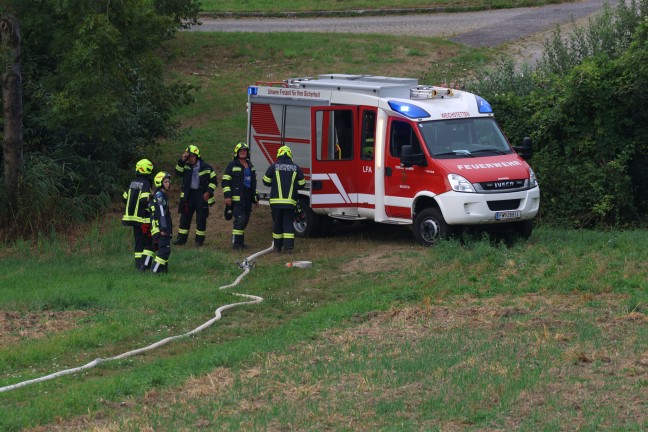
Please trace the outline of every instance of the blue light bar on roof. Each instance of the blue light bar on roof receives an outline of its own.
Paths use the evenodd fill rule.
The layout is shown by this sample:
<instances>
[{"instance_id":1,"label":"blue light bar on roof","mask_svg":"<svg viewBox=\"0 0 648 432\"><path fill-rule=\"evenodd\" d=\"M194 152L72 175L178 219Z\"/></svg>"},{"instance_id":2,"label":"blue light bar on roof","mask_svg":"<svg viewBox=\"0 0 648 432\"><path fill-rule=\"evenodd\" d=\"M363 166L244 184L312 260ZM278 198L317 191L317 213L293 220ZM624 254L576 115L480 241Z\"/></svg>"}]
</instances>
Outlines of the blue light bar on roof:
<instances>
[{"instance_id":1,"label":"blue light bar on roof","mask_svg":"<svg viewBox=\"0 0 648 432\"><path fill-rule=\"evenodd\" d=\"M491 106L486 100L479 96L475 96L477 101L478 109L479 113L493 113L492 107Z\"/></svg>"},{"instance_id":2,"label":"blue light bar on roof","mask_svg":"<svg viewBox=\"0 0 648 432\"><path fill-rule=\"evenodd\" d=\"M423 118L430 117L429 113L423 109L415 105L404 102L393 101L389 101L388 104L393 110L410 118Z\"/></svg>"},{"instance_id":3,"label":"blue light bar on roof","mask_svg":"<svg viewBox=\"0 0 648 432\"><path fill-rule=\"evenodd\" d=\"M248 95L257 95L258 89L258 87L256 86L249 86L248 89Z\"/></svg>"}]
</instances>

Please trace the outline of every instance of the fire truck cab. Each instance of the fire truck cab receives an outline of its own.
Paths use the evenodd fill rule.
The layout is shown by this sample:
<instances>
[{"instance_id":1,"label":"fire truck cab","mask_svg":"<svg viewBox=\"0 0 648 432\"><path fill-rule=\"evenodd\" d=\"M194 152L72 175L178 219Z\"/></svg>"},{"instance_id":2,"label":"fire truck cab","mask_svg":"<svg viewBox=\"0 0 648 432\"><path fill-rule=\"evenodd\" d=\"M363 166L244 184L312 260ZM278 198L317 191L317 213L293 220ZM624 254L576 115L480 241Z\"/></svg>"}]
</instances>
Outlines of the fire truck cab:
<instances>
[{"instance_id":1,"label":"fire truck cab","mask_svg":"<svg viewBox=\"0 0 648 432\"><path fill-rule=\"evenodd\" d=\"M540 192L534 172L524 159L531 154L530 140L526 139L523 146L512 148L496 121L490 105L483 98L468 92L443 87L419 85L417 79L359 75L325 74L317 77L293 78L277 83L257 83L248 87L248 120L247 135L252 161L260 174L275 160L278 148L283 145L291 146L294 160L303 170L307 183L298 203L295 224L297 236L326 235L333 219L350 221L367 220L389 224L412 224L416 241L429 246L465 226L476 225L496 225L512 229L527 239L530 235L540 202ZM260 183L257 188L263 203L268 197L269 189Z\"/></svg>"}]
</instances>

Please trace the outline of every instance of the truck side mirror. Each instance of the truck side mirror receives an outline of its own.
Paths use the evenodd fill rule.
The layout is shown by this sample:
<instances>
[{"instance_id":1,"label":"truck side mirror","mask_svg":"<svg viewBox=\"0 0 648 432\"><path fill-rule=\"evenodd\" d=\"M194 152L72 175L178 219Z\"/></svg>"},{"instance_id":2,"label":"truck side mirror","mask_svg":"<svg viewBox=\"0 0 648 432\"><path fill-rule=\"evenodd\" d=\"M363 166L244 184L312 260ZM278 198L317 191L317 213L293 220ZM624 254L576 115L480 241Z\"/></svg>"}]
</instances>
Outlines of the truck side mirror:
<instances>
[{"instance_id":1,"label":"truck side mirror","mask_svg":"<svg viewBox=\"0 0 648 432\"><path fill-rule=\"evenodd\" d=\"M513 147L514 151L520 155L523 159L527 160L531 158L533 154L533 150L531 140L529 137L525 137L524 139L523 137L523 142L522 146L515 146Z\"/></svg>"},{"instance_id":2,"label":"truck side mirror","mask_svg":"<svg viewBox=\"0 0 648 432\"><path fill-rule=\"evenodd\" d=\"M427 166L425 159L424 153L413 154L413 147L410 145L406 145L401 148L401 156L400 160L402 165L405 167L410 167L414 165Z\"/></svg>"}]
</instances>

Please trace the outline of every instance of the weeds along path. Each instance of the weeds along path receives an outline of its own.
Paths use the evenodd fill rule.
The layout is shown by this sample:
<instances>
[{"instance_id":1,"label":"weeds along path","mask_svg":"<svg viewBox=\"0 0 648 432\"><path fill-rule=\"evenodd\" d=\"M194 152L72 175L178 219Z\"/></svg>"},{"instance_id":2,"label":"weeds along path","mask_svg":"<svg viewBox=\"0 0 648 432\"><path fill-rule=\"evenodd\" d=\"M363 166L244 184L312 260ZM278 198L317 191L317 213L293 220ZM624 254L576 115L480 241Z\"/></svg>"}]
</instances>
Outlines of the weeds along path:
<instances>
[{"instance_id":1,"label":"weeds along path","mask_svg":"<svg viewBox=\"0 0 648 432\"><path fill-rule=\"evenodd\" d=\"M555 4L545 6L458 13L403 14L393 15L341 17L299 18L202 18L202 25L192 27L189 31L216 32L321 32L383 34L439 37L444 38L473 47L494 47L553 29L558 24L568 24L572 19L578 20L596 13L602 9L607 0L583 0L570 3ZM619 0L611 0L606 2L613 7Z\"/></svg>"},{"instance_id":2,"label":"weeds along path","mask_svg":"<svg viewBox=\"0 0 648 432\"><path fill-rule=\"evenodd\" d=\"M147 346L104 359L98 358L84 365L74 368L67 369L37 378L2 387L0 387L0 393L9 391L24 387L29 385L54 379L62 376L74 374L94 367L100 364L116 360L120 360L150 351L165 345L174 340L194 335L209 327L215 322L221 319L224 311L238 306L254 304L262 302L263 298L255 295L239 293L232 293L233 295L249 299L248 301L237 302L221 306L215 310L214 317L189 332L175 336L171 336L154 343ZM219 290L229 289L238 285L241 281L251 270L257 258L273 250L273 245L252 255L244 259L239 265L243 271L231 284L219 287Z\"/></svg>"}]
</instances>

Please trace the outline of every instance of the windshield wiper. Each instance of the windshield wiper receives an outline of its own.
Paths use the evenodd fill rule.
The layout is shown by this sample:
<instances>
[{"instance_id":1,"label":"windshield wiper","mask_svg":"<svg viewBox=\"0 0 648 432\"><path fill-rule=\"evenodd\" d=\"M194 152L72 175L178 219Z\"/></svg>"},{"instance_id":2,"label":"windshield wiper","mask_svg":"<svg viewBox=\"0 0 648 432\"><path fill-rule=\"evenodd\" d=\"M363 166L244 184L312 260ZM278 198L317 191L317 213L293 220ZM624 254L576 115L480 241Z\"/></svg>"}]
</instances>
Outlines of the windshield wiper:
<instances>
[{"instance_id":1,"label":"windshield wiper","mask_svg":"<svg viewBox=\"0 0 648 432\"><path fill-rule=\"evenodd\" d=\"M494 148L489 148L487 149L482 149L473 151L472 153L487 152L492 152L498 154L504 155L505 154L510 154L502 150Z\"/></svg>"},{"instance_id":2,"label":"windshield wiper","mask_svg":"<svg viewBox=\"0 0 648 432\"><path fill-rule=\"evenodd\" d=\"M467 150L459 150L457 151L447 152L435 154L433 155L434 157L441 156L450 156L448 155L457 156L464 156L475 157Z\"/></svg>"}]
</instances>

